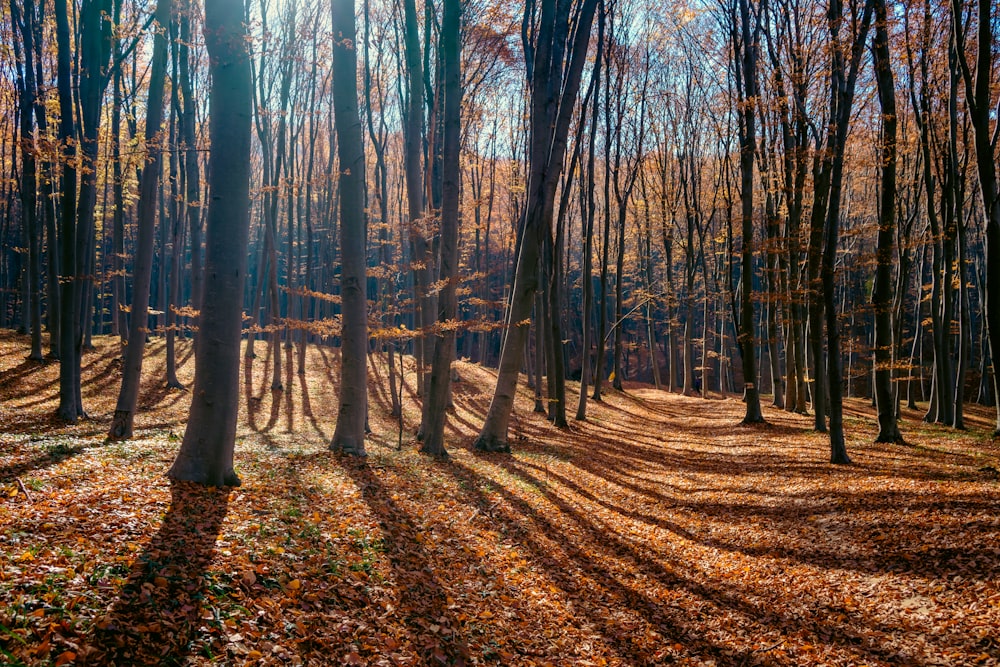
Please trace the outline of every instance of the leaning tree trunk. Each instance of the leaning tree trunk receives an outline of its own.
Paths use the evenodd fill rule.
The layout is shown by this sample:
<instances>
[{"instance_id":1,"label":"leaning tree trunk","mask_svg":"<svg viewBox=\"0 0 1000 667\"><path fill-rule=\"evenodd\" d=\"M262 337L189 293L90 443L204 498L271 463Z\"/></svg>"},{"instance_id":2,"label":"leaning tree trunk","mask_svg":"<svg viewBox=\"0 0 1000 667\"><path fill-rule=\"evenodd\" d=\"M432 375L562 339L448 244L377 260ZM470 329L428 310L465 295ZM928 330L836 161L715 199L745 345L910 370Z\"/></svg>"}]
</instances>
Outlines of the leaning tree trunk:
<instances>
[{"instance_id":1,"label":"leaning tree trunk","mask_svg":"<svg viewBox=\"0 0 1000 667\"><path fill-rule=\"evenodd\" d=\"M528 194L524 223L521 227L522 240L511 293L507 335L503 346L497 383L486 420L475 443L476 450L509 451L507 433L528 327L523 324L528 321L537 286L541 235L547 232L552 221L556 187L564 164L569 126L578 94L597 0L582 0L577 10L575 35L569 37L570 3L558 3L554 0L542 0L535 45L525 44L526 50L532 55L531 100L531 126L532 132ZM568 59L568 67L563 61L563 54Z\"/></svg>"},{"instance_id":2,"label":"leaning tree trunk","mask_svg":"<svg viewBox=\"0 0 1000 667\"><path fill-rule=\"evenodd\" d=\"M591 348L593 299L593 236L596 205L594 194L595 184L595 156L598 114L600 95L601 66L603 54L605 16L602 9L598 16L597 52L590 85L594 100L590 123L586 180L581 182L580 195L581 210L586 219L584 226L584 244L581 281L583 296L581 319L582 325L582 344L580 390L575 420L586 420L588 383L590 383L592 368Z\"/></svg>"},{"instance_id":3,"label":"leaning tree trunk","mask_svg":"<svg viewBox=\"0 0 1000 667\"><path fill-rule=\"evenodd\" d=\"M160 27L156 32L150 78L145 135L147 156L140 182L136 252L133 276L133 296L130 325L129 341L125 351L122 383L112 423L108 435L111 440L131 439L133 433L134 414L137 404L145 347L148 331L148 316L154 245L157 190L160 178L162 151L161 140L158 136L163 119L163 108L167 53L167 39L165 32L170 16L172 0L160 0L157 6L155 18Z\"/></svg>"},{"instance_id":4,"label":"leaning tree trunk","mask_svg":"<svg viewBox=\"0 0 1000 667\"><path fill-rule=\"evenodd\" d=\"M202 305L196 346L195 377L188 423L180 451L169 472L170 479L196 482L212 486L239 486L240 480L234 471L233 460L239 400L239 377L243 292L247 269L251 124L251 78L242 0L206 0L204 29L211 79L209 132L212 146L225 148L211 151L209 165L209 185L211 196L208 207Z\"/></svg>"},{"instance_id":5,"label":"leaning tree trunk","mask_svg":"<svg viewBox=\"0 0 1000 667\"><path fill-rule=\"evenodd\" d=\"M367 319L365 233L365 161L358 104L356 36L354 0L333 0L332 8L334 37L333 58L333 98L339 165L341 249L342 346L338 417L334 435L330 445L331 449L358 456L366 456L364 440L367 411Z\"/></svg>"}]
</instances>

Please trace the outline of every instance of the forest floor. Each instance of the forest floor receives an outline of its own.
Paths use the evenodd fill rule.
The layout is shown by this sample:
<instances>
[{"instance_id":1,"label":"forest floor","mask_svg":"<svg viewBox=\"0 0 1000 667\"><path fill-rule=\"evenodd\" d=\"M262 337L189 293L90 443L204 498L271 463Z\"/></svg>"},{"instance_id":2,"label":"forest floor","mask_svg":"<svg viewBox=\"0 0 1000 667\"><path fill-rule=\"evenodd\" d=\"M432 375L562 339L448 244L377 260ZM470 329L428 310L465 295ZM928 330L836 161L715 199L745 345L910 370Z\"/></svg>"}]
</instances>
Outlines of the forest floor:
<instances>
[{"instance_id":1,"label":"forest floor","mask_svg":"<svg viewBox=\"0 0 1000 667\"><path fill-rule=\"evenodd\" d=\"M397 421L389 415L385 367L372 363L371 436L365 461L328 452L336 415L337 351L311 346L305 376L293 373L286 357L283 392L271 392L265 343L242 376L244 393L236 456L243 487L225 491L169 483L165 476L183 433L190 393L164 389L164 342L151 341L134 441L104 444L120 382L116 341L101 338L84 359L84 403L90 418L68 427L54 419L59 365L27 362L25 337L0 332L0 663L15 665L263 664L744 665L1000 665L1000 446L990 438L991 412L970 406L967 432L923 424L909 411L901 428L912 446L874 445L874 417L868 401L849 400L846 422L851 466L830 466L827 438L811 431L811 418L765 407L766 427L741 427L742 403L736 398L688 398L636 384L589 405L589 420L559 431L532 410L531 394L522 388L512 424L512 455L476 454L470 447L490 400L495 372L460 362L448 430L449 460L440 462L418 454L412 431L420 415L408 366L401 450ZM190 387L193 364L190 346L182 342L180 377Z\"/></svg>"}]
</instances>

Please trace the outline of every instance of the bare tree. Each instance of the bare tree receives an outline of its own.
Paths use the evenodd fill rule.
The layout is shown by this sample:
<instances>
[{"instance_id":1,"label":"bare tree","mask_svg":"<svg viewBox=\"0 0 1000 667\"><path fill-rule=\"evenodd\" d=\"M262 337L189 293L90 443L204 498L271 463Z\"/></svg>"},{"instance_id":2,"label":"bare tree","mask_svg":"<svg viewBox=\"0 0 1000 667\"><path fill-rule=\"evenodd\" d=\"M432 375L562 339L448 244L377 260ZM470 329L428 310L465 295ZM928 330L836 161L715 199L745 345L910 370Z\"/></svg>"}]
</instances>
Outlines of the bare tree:
<instances>
[{"instance_id":1,"label":"bare tree","mask_svg":"<svg viewBox=\"0 0 1000 667\"><path fill-rule=\"evenodd\" d=\"M190 413L181 448L169 472L171 479L190 481L212 486L237 486L241 483L233 465L239 398L240 343L243 311L242 298L247 269L251 124L251 81L243 2L239 0L205 0L205 39L210 61L211 86L210 101L210 137L213 148L209 163L209 185L211 196L208 208L202 305L196 347L195 376Z\"/></svg>"},{"instance_id":2,"label":"bare tree","mask_svg":"<svg viewBox=\"0 0 1000 667\"><path fill-rule=\"evenodd\" d=\"M507 320L508 331L503 346L497 383L487 416L475 445L477 449L491 451L509 451L507 433L518 376L523 356L528 322L538 283L538 269L541 238L551 226L556 190L565 158L568 131L579 90L597 0L582 0L578 3L542 0L536 24L534 1L526 4L524 26L534 26L534 35L526 37L524 45L529 79L531 83L531 144L529 162L528 199L520 232L520 245Z\"/></svg>"},{"instance_id":3,"label":"bare tree","mask_svg":"<svg viewBox=\"0 0 1000 667\"><path fill-rule=\"evenodd\" d=\"M333 99L339 163L341 249L342 346L338 417L330 449L359 456L366 456L364 440L367 411L367 320L365 230L365 162L358 102L356 34L354 0L333 0L332 9L334 38L333 57Z\"/></svg>"}]
</instances>

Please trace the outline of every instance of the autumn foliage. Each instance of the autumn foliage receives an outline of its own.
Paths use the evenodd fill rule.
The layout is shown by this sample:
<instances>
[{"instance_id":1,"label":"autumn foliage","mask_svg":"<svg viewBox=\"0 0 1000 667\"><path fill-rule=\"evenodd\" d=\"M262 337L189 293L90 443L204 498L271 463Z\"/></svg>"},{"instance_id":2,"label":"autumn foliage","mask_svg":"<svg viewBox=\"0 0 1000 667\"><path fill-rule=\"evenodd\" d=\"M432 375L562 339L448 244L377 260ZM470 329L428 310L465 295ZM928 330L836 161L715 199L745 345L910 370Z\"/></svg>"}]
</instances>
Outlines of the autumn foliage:
<instances>
[{"instance_id":1,"label":"autumn foliage","mask_svg":"<svg viewBox=\"0 0 1000 667\"><path fill-rule=\"evenodd\" d=\"M412 431L421 418L415 401L406 401L401 449L379 356L369 363L372 394L368 459L358 460L327 451L336 409L336 348L310 347L306 376L286 376L284 393L268 390L270 360L262 356L245 368L236 464L245 484L238 489L217 490L166 481L187 413L188 393L162 389L162 339L151 342L134 441L104 445L104 425L115 407L108 394L119 378L117 341L103 340L84 359L84 398L93 418L69 427L53 418L58 367L24 360L25 338L4 332L0 337L0 658L3 664L503 665L867 665L996 664L1000 659L1000 526L997 445L987 437L990 414L974 412L968 433L919 423L917 413L903 412L914 447L872 444L874 424L868 403L847 401L852 467L826 464L827 442L807 417L765 407L768 426L739 426L743 405L736 397L689 398L633 384L591 406L589 420L560 431L532 411L531 392L521 388L512 424L513 455L475 454L470 447L488 403L495 372L460 361L447 433L451 458L440 462L418 454ZM189 383L194 361L182 342L179 373ZM406 358L405 397L414 391L413 360Z\"/></svg>"}]
</instances>

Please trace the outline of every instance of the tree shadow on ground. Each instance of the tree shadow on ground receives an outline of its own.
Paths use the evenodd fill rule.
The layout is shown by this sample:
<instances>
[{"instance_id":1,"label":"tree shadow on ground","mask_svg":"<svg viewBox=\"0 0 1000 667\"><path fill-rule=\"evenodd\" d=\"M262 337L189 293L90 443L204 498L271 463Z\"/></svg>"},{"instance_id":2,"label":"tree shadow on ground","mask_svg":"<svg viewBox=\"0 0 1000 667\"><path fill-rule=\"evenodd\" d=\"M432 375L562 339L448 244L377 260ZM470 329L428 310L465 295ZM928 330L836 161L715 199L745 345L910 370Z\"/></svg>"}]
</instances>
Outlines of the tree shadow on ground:
<instances>
[{"instance_id":1,"label":"tree shadow on ground","mask_svg":"<svg viewBox=\"0 0 1000 667\"><path fill-rule=\"evenodd\" d=\"M0 447L0 452L7 461L0 468L0 484L7 484L29 473L42 470L59 464L84 452L91 447L78 444L69 445L62 442L58 442L43 447L33 447L39 451L34 455L19 461L11 461ZM26 443L15 450L22 450L31 446Z\"/></svg>"},{"instance_id":2,"label":"tree shadow on ground","mask_svg":"<svg viewBox=\"0 0 1000 667\"><path fill-rule=\"evenodd\" d=\"M158 532L134 562L117 600L108 614L96 622L90 651L83 663L107 665L185 665L186 658L200 649L197 635L202 624L203 606L207 596L207 571L214 555L216 542L228 510L229 490L203 487L192 483L174 482L171 486L171 503Z\"/></svg>"},{"instance_id":3,"label":"tree shadow on ground","mask_svg":"<svg viewBox=\"0 0 1000 667\"><path fill-rule=\"evenodd\" d=\"M420 653L423 664L440 664L465 665L471 660L469 647L459 631L462 625L449 608L448 598L438 574L434 573L433 560L423 547L412 517L393 500L393 494L372 471L365 460L357 461L344 459L342 465L360 491L365 502L379 521L384 537L386 553L392 565L397 588L403 598L401 610L402 620L412 635L409 639ZM439 626L435 630L428 629L433 625Z\"/></svg>"},{"instance_id":4,"label":"tree shadow on ground","mask_svg":"<svg viewBox=\"0 0 1000 667\"><path fill-rule=\"evenodd\" d=\"M688 572L685 564L654 555L632 541L617 534L614 528L563 499L547 482L524 471L515 459L494 456L489 459L504 471L534 489L556 507L555 519L540 512L524 499L499 484L493 487L511 509L494 516L504 525L503 533L524 547L574 601L577 612L586 615L621 656L636 664L651 664L663 659L654 646L642 646L634 641L636 620L697 655L714 658L724 664L775 664L768 657L753 650L722 646L701 635L692 621L704 614L738 617L745 626L756 625L769 636L773 632L814 632L865 660L887 660L894 664L922 664L879 644L845 623L837 622L822 609L784 610L771 608L738 585L701 581ZM612 568L591 557L596 551L610 556L619 564ZM610 617L602 612L610 601L627 616ZM477 473L459 464L451 470L468 479ZM667 600L657 597L656 587L675 592L679 597ZM556 545L546 543L542 536L563 535ZM879 627L881 633L895 628Z\"/></svg>"}]
</instances>

